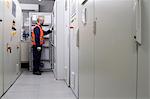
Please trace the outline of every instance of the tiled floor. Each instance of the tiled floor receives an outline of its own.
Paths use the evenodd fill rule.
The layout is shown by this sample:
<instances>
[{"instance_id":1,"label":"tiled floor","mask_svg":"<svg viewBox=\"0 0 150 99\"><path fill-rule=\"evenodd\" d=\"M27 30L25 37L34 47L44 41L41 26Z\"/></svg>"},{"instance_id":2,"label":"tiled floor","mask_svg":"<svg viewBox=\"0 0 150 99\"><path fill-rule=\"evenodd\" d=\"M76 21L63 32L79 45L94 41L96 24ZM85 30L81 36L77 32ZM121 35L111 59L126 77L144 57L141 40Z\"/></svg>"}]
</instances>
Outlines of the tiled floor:
<instances>
[{"instance_id":1,"label":"tiled floor","mask_svg":"<svg viewBox=\"0 0 150 99\"><path fill-rule=\"evenodd\" d=\"M32 73L30 72L25 71L17 81L3 97L2 99L76 99L73 94L70 88L67 87L64 81L55 80L54 77L53 73L48 72L44 73L40 76L32 75Z\"/></svg>"}]
</instances>

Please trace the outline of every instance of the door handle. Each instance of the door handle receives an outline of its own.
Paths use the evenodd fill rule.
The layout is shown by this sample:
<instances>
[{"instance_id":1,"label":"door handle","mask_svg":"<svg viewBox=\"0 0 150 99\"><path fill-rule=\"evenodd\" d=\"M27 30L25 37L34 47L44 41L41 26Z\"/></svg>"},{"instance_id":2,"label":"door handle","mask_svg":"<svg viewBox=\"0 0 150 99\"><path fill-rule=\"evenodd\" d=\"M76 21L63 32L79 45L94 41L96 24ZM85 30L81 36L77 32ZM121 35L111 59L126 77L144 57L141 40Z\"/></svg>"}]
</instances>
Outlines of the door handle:
<instances>
[{"instance_id":1,"label":"door handle","mask_svg":"<svg viewBox=\"0 0 150 99\"><path fill-rule=\"evenodd\" d=\"M12 48L11 47L7 47L7 52L12 53Z\"/></svg>"},{"instance_id":2,"label":"door handle","mask_svg":"<svg viewBox=\"0 0 150 99\"><path fill-rule=\"evenodd\" d=\"M77 34L76 46L79 48L79 29L78 27Z\"/></svg>"},{"instance_id":3,"label":"door handle","mask_svg":"<svg viewBox=\"0 0 150 99\"><path fill-rule=\"evenodd\" d=\"M92 22L94 23L93 26L94 32L93 30L94 35L96 35L97 23L97 21Z\"/></svg>"},{"instance_id":4,"label":"door handle","mask_svg":"<svg viewBox=\"0 0 150 99\"><path fill-rule=\"evenodd\" d=\"M12 53L12 49L7 42L7 51L8 53Z\"/></svg>"},{"instance_id":5,"label":"door handle","mask_svg":"<svg viewBox=\"0 0 150 99\"><path fill-rule=\"evenodd\" d=\"M19 49L19 47L16 48Z\"/></svg>"},{"instance_id":6,"label":"door handle","mask_svg":"<svg viewBox=\"0 0 150 99\"><path fill-rule=\"evenodd\" d=\"M141 45L142 41L141 34L141 0L136 0L136 34L134 38L139 45Z\"/></svg>"}]
</instances>

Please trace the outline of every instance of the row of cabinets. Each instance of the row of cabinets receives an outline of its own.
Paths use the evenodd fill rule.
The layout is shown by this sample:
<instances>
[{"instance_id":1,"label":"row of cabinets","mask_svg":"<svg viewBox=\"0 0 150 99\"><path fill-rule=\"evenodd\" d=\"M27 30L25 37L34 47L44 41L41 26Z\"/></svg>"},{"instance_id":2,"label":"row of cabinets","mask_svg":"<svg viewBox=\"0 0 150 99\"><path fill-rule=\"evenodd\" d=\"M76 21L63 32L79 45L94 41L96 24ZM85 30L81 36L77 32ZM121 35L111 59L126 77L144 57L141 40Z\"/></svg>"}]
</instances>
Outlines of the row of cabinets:
<instances>
[{"instance_id":1,"label":"row of cabinets","mask_svg":"<svg viewBox=\"0 0 150 99\"><path fill-rule=\"evenodd\" d=\"M0 0L0 21L1 19L0 24L0 96L8 90L8 89L15 81L20 74L20 40L21 26L21 22L22 18L21 9L17 0Z\"/></svg>"},{"instance_id":2,"label":"row of cabinets","mask_svg":"<svg viewBox=\"0 0 150 99\"><path fill-rule=\"evenodd\" d=\"M140 4L139 0L125 0L127 1L118 0L112 1L108 0L102 1L104 0L64 0L64 7L65 19L64 21L65 31L64 35L65 47L65 79L67 83L71 88L77 97L81 99L114 99L112 98L119 99L130 99L128 98L136 99L137 89L137 69L138 64L137 63L138 54L137 45L141 44L140 31ZM57 6L63 7L59 5L60 1L57 1Z\"/></svg>"},{"instance_id":3,"label":"row of cabinets","mask_svg":"<svg viewBox=\"0 0 150 99\"><path fill-rule=\"evenodd\" d=\"M56 0L54 8L54 19L55 31L57 35L57 46L56 51L57 55L62 57L56 57L56 62L58 71L56 76L61 79L65 78L66 81L76 95L77 97L79 94L79 99L144 99L149 99L149 83L148 85L149 79L149 59L149 41L149 20L149 6L150 2L148 0L144 0L141 6L141 0ZM141 28L141 23L142 25L142 31ZM141 10L143 14L141 15Z\"/></svg>"}]
</instances>

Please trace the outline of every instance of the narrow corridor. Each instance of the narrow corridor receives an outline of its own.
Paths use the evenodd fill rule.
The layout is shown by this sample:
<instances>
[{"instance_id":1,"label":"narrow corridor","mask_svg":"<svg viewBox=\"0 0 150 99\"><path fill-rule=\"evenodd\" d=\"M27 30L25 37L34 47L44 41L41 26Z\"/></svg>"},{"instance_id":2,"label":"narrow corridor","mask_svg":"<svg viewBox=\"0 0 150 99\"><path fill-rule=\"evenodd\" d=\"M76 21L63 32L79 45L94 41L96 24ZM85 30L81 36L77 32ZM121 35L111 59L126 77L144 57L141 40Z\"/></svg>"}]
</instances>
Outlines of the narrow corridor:
<instances>
[{"instance_id":1,"label":"narrow corridor","mask_svg":"<svg viewBox=\"0 0 150 99\"><path fill-rule=\"evenodd\" d=\"M150 99L150 0L0 0L0 99Z\"/></svg>"},{"instance_id":2,"label":"narrow corridor","mask_svg":"<svg viewBox=\"0 0 150 99\"><path fill-rule=\"evenodd\" d=\"M3 99L75 99L75 98L70 88L67 87L64 81L57 80L56 81L52 72L46 72L44 73L40 76L32 75L32 73L25 70L16 82L10 89L2 98Z\"/></svg>"}]
</instances>

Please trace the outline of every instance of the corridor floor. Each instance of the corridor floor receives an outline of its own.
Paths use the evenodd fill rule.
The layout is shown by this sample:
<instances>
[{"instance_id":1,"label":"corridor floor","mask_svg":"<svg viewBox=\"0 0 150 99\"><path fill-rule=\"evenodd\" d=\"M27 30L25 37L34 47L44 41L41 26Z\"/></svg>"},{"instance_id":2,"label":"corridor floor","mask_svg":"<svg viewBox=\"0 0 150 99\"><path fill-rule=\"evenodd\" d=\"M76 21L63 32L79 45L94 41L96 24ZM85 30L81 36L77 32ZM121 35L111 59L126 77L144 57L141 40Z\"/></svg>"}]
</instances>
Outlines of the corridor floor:
<instances>
[{"instance_id":1,"label":"corridor floor","mask_svg":"<svg viewBox=\"0 0 150 99\"><path fill-rule=\"evenodd\" d=\"M55 80L54 76L52 72L46 72L44 73L40 76L32 75L32 73L25 70L16 82L2 98L3 99L76 99L73 94L70 88L67 87L64 81Z\"/></svg>"}]
</instances>

